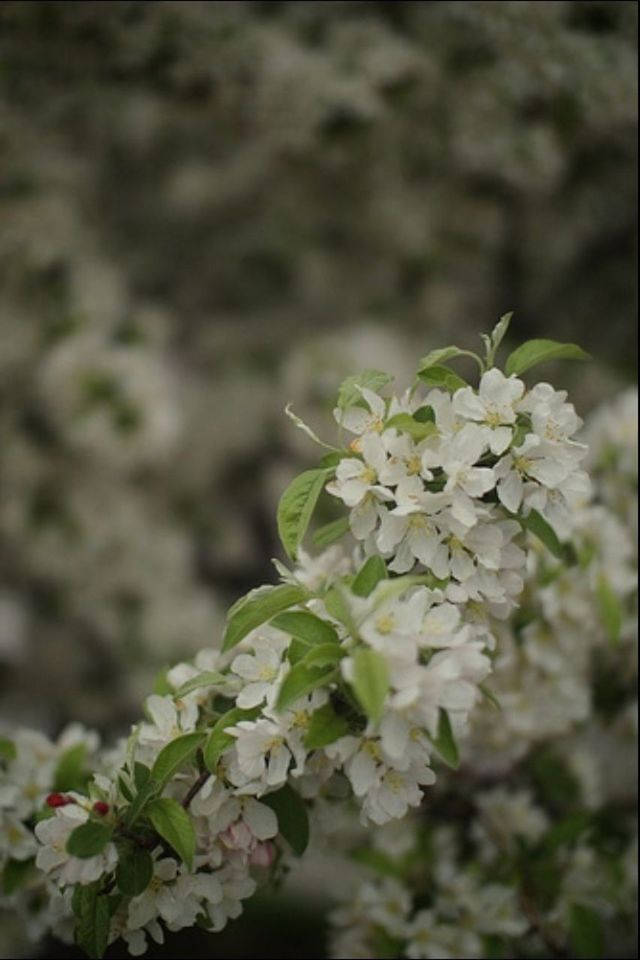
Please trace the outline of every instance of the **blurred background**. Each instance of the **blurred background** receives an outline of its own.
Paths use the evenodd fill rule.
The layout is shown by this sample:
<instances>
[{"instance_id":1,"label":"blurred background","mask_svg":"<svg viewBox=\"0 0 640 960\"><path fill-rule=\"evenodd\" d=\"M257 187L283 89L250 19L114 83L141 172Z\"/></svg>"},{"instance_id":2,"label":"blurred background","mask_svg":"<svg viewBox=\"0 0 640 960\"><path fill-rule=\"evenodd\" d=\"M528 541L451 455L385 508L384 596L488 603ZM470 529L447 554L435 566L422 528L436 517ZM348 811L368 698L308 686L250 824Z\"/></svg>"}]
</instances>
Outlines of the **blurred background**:
<instances>
[{"instance_id":1,"label":"blurred background","mask_svg":"<svg viewBox=\"0 0 640 960\"><path fill-rule=\"evenodd\" d=\"M107 737L126 731L160 668L218 640L227 604L274 573L269 558L280 555L273 518L278 496L292 475L314 461L315 450L282 414L286 402L330 439L334 392L344 376L375 365L406 379L423 352L453 342L474 350L502 313L514 309L513 342L539 335L578 342L596 358L588 369L558 368L556 382L573 389L581 414L634 379L636 320L636 2L183 2L3 2L0 19L0 716L56 732L71 718L96 727ZM246 926L223 946L225 956L285 956L276 932L271 954L266 931L285 922L266 902L252 944ZM320 956L303 922L291 956Z\"/></svg>"}]
</instances>

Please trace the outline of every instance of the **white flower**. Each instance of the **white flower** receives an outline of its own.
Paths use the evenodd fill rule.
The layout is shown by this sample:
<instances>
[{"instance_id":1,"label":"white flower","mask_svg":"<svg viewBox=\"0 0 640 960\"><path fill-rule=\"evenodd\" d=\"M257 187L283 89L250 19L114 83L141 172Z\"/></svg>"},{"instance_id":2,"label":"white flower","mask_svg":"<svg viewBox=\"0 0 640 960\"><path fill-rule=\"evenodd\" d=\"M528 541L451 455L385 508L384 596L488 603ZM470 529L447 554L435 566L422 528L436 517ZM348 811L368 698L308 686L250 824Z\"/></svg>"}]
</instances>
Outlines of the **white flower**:
<instances>
[{"instance_id":1,"label":"white flower","mask_svg":"<svg viewBox=\"0 0 640 960\"><path fill-rule=\"evenodd\" d=\"M229 776L234 784L246 790L249 784L252 792L259 796L269 788L285 783L292 755L286 740L286 729L278 722L264 717L254 721L241 721L235 726L228 728L226 732L236 738L236 763L231 762Z\"/></svg>"},{"instance_id":2,"label":"white flower","mask_svg":"<svg viewBox=\"0 0 640 960\"><path fill-rule=\"evenodd\" d=\"M41 821L36 826L34 832L41 845L36 858L36 866L53 877L60 885L73 884L90 884L114 869L117 862L117 852L114 844L109 842L101 853L93 857L79 858L68 853L66 847L70 834L79 826L88 821L89 813L77 801L56 809L54 816ZM73 794L68 795L78 801L84 799Z\"/></svg>"},{"instance_id":3,"label":"white flower","mask_svg":"<svg viewBox=\"0 0 640 960\"><path fill-rule=\"evenodd\" d=\"M287 668L282 662L282 654L286 643L278 643L263 637L258 636L252 639L254 654L241 654L235 657L231 665L231 670L248 682L237 696L237 706L245 709L254 707L266 700L270 703L277 689L283 673Z\"/></svg>"},{"instance_id":4,"label":"white flower","mask_svg":"<svg viewBox=\"0 0 640 960\"><path fill-rule=\"evenodd\" d=\"M524 393L525 384L514 376L506 378L500 370L493 368L483 374L477 394L471 387L462 388L454 394L452 404L454 412L462 417L485 424L489 431L488 444L494 454L499 455L504 452L511 442L513 427L516 421L516 408Z\"/></svg>"},{"instance_id":5,"label":"white flower","mask_svg":"<svg viewBox=\"0 0 640 960\"><path fill-rule=\"evenodd\" d=\"M356 405L350 407L344 411L337 409L333 413L340 426L352 433L360 435L372 432L381 433L384 427L384 421L386 413L386 404L385 400L369 389L360 387L359 390L369 409Z\"/></svg>"},{"instance_id":6,"label":"white flower","mask_svg":"<svg viewBox=\"0 0 640 960\"><path fill-rule=\"evenodd\" d=\"M139 728L138 735L139 743L143 745L162 746L185 733L194 731L198 718L199 712L197 701L191 697L186 697L182 700L174 701L172 697L153 694L144 702L147 711L153 723L142 723Z\"/></svg>"}]
</instances>

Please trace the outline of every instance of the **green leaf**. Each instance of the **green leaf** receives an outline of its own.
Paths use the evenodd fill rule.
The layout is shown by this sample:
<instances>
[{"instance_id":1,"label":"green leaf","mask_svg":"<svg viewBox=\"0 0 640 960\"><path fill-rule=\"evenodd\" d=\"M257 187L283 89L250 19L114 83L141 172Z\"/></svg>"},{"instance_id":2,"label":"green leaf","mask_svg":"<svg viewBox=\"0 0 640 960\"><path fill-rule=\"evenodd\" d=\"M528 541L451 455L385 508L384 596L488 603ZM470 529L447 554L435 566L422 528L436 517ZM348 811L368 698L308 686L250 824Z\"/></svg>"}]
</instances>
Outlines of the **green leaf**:
<instances>
[{"instance_id":1,"label":"green leaf","mask_svg":"<svg viewBox=\"0 0 640 960\"><path fill-rule=\"evenodd\" d=\"M228 681L224 675L216 671L203 671L196 676L185 682L173 693L173 698L179 699L196 690L206 687L225 685Z\"/></svg>"},{"instance_id":2,"label":"green leaf","mask_svg":"<svg viewBox=\"0 0 640 960\"><path fill-rule=\"evenodd\" d=\"M399 413L390 418L385 424L385 428L394 428L400 432L408 434L415 442L419 442L431 435L437 434L438 430L434 422L430 421L420 422L410 415L406 413Z\"/></svg>"},{"instance_id":3,"label":"green leaf","mask_svg":"<svg viewBox=\"0 0 640 960\"><path fill-rule=\"evenodd\" d=\"M355 628L350 608L345 596L343 588L339 585L335 585L327 593L324 598L324 602L327 610L331 617L344 625L350 633L354 633Z\"/></svg>"},{"instance_id":4,"label":"green leaf","mask_svg":"<svg viewBox=\"0 0 640 960\"><path fill-rule=\"evenodd\" d=\"M608 580L602 574L598 579L596 591L601 622L611 643L615 645L619 644L623 618L621 605L619 599L613 590Z\"/></svg>"},{"instance_id":5,"label":"green leaf","mask_svg":"<svg viewBox=\"0 0 640 960\"><path fill-rule=\"evenodd\" d=\"M344 652L341 646L335 643L317 645L308 650L303 659L304 664L309 667L318 667L333 666L344 656Z\"/></svg>"},{"instance_id":6,"label":"green leaf","mask_svg":"<svg viewBox=\"0 0 640 960\"><path fill-rule=\"evenodd\" d=\"M126 815L126 823L128 827L131 827L142 813L149 802L161 789L161 785L156 781L152 779L148 779L139 789L131 805L128 809Z\"/></svg>"},{"instance_id":7,"label":"green leaf","mask_svg":"<svg viewBox=\"0 0 640 960\"><path fill-rule=\"evenodd\" d=\"M373 555L367 559L358 572L351 585L351 589L354 594L360 597L368 597L380 581L387 579L388 575L386 566L384 561L379 555Z\"/></svg>"},{"instance_id":8,"label":"green leaf","mask_svg":"<svg viewBox=\"0 0 640 960\"><path fill-rule=\"evenodd\" d=\"M570 909L570 935L573 955L580 960L598 960L604 956L604 936L602 920L594 909L584 904L574 903Z\"/></svg>"},{"instance_id":9,"label":"green leaf","mask_svg":"<svg viewBox=\"0 0 640 960\"><path fill-rule=\"evenodd\" d=\"M287 840L295 854L302 856L309 842L309 822L307 809L301 797L287 784L277 791L260 798L261 802L266 804L276 813L280 834Z\"/></svg>"},{"instance_id":10,"label":"green leaf","mask_svg":"<svg viewBox=\"0 0 640 960\"><path fill-rule=\"evenodd\" d=\"M248 710L236 707L229 710L218 719L211 730L203 750L204 760L207 769L215 773L220 756L235 742L235 737L225 731L240 721L254 719L260 711L259 707Z\"/></svg>"},{"instance_id":11,"label":"green leaf","mask_svg":"<svg viewBox=\"0 0 640 960\"><path fill-rule=\"evenodd\" d=\"M334 627L314 614L307 611L290 611L279 615L270 622L272 626L287 633L306 644L311 645L331 643L339 643L338 635Z\"/></svg>"},{"instance_id":12,"label":"green leaf","mask_svg":"<svg viewBox=\"0 0 640 960\"><path fill-rule=\"evenodd\" d=\"M379 722L382 716L385 700L389 685L389 677L386 659L379 653L373 649L362 647L353 654L353 678L352 685L357 698L365 713L375 722Z\"/></svg>"},{"instance_id":13,"label":"green leaf","mask_svg":"<svg viewBox=\"0 0 640 960\"><path fill-rule=\"evenodd\" d=\"M327 703L312 714L308 728L303 740L304 745L308 750L318 749L330 744L348 733L349 729L347 721L342 717L336 714L331 704Z\"/></svg>"},{"instance_id":14,"label":"green leaf","mask_svg":"<svg viewBox=\"0 0 640 960\"><path fill-rule=\"evenodd\" d=\"M138 896L146 889L153 875L153 860L149 852L138 845L126 841L118 845L119 858L115 876L118 888L125 896Z\"/></svg>"},{"instance_id":15,"label":"green leaf","mask_svg":"<svg viewBox=\"0 0 640 960\"><path fill-rule=\"evenodd\" d=\"M436 738L432 741L442 760L451 768L457 769L459 765L459 753L456 741L453 733L449 716L446 710L440 707L439 716L438 730Z\"/></svg>"},{"instance_id":16,"label":"green leaf","mask_svg":"<svg viewBox=\"0 0 640 960\"><path fill-rule=\"evenodd\" d=\"M35 868L35 859L31 858L24 860L9 859L6 863L2 871L0 885L3 894L8 896L23 887L29 880Z\"/></svg>"},{"instance_id":17,"label":"green leaf","mask_svg":"<svg viewBox=\"0 0 640 960\"><path fill-rule=\"evenodd\" d=\"M468 352L456 346L450 346L431 351L420 360L418 366L419 371L436 366L440 366L446 361L457 356L463 355Z\"/></svg>"},{"instance_id":18,"label":"green leaf","mask_svg":"<svg viewBox=\"0 0 640 960\"><path fill-rule=\"evenodd\" d=\"M195 851L196 841L194 827L190 816L180 803L173 799L165 797L160 797L151 801L147 808L146 813L154 828L157 832L175 851L191 870Z\"/></svg>"},{"instance_id":19,"label":"green leaf","mask_svg":"<svg viewBox=\"0 0 640 960\"><path fill-rule=\"evenodd\" d=\"M451 369L445 366L433 366L420 370L417 375L419 380L431 387L441 387L453 392L460 388L468 386L467 382Z\"/></svg>"},{"instance_id":20,"label":"green leaf","mask_svg":"<svg viewBox=\"0 0 640 960\"><path fill-rule=\"evenodd\" d=\"M152 687L152 693L162 696L169 695L173 695L174 690L167 678L169 667L165 666L155 676Z\"/></svg>"},{"instance_id":21,"label":"green leaf","mask_svg":"<svg viewBox=\"0 0 640 960\"><path fill-rule=\"evenodd\" d=\"M285 583L277 585L268 585L255 589L233 605L228 614L222 649L225 652L233 648L252 631L285 610L300 603L309 597L308 591L300 585Z\"/></svg>"},{"instance_id":22,"label":"green leaf","mask_svg":"<svg viewBox=\"0 0 640 960\"><path fill-rule=\"evenodd\" d=\"M383 387L392 382L393 378L384 372L376 369L367 369L358 375L351 376L345 379L339 388L337 405L339 410L343 411L353 406L367 406L366 402L363 397L360 388L368 389L377 394Z\"/></svg>"},{"instance_id":23,"label":"green leaf","mask_svg":"<svg viewBox=\"0 0 640 960\"><path fill-rule=\"evenodd\" d=\"M509 355L506 362L505 371L508 376L521 374L533 366L545 361L557 359L589 360L591 356L575 344L559 342L547 339L534 339L524 343Z\"/></svg>"},{"instance_id":24,"label":"green leaf","mask_svg":"<svg viewBox=\"0 0 640 960\"><path fill-rule=\"evenodd\" d=\"M328 669L324 666L307 665L303 660L293 665L284 679L280 688L276 704L276 708L279 712L284 710L301 697L307 695L317 688L326 684L329 679L333 674L333 668Z\"/></svg>"},{"instance_id":25,"label":"green leaf","mask_svg":"<svg viewBox=\"0 0 640 960\"><path fill-rule=\"evenodd\" d=\"M86 755L86 744L78 743L64 751L59 758L54 773L53 790L57 792L65 792L69 790L81 790L86 785L87 777L84 771L84 766Z\"/></svg>"},{"instance_id":26,"label":"green leaf","mask_svg":"<svg viewBox=\"0 0 640 960\"><path fill-rule=\"evenodd\" d=\"M0 759L11 760L15 759L16 755L16 751L15 744L10 740L4 737L0 737Z\"/></svg>"},{"instance_id":27,"label":"green leaf","mask_svg":"<svg viewBox=\"0 0 640 960\"><path fill-rule=\"evenodd\" d=\"M75 888L73 898L73 907L77 922L74 933L77 946L84 951L91 960L100 960L104 954L108 944L110 929L110 913L108 897L98 894L99 884L95 883L86 886L79 885Z\"/></svg>"},{"instance_id":28,"label":"green leaf","mask_svg":"<svg viewBox=\"0 0 640 960\"><path fill-rule=\"evenodd\" d=\"M205 740L206 734L203 730L183 735L169 742L158 754L151 770L151 778L157 782L161 787L174 777L177 772L192 760L197 750Z\"/></svg>"},{"instance_id":29,"label":"green leaf","mask_svg":"<svg viewBox=\"0 0 640 960\"><path fill-rule=\"evenodd\" d=\"M435 423L435 411L431 405L426 405L421 407L413 413L413 419L417 422L422 424L425 423Z\"/></svg>"},{"instance_id":30,"label":"green leaf","mask_svg":"<svg viewBox=\"0 0 640 960\"><path fill-rule=\"evenodd\" d=\"M144 764L138 761L134 762L134 782L137 791L141 790L147 783L151 774L150 768Z\"/></svg>"},{"instance_id":31,"label":"green leaf","mask_svg":"<svg viewBox=\"0 0 640 960\"><path fill-rule=\"evenodd\" d=\"M84 859L99 855L111 840L114 827L107 824L89 820L73 830L67 839L66 850L69 854Z\"/></svg>"},{"instance_id":32,"label":"green leaf","mask_svg":"<svg viewBox=\"0 0 640 960\"><path fill-rule=\"evenodd\" d=\"M542 543L553 555L562 560L566 559L563 547L554 530L551 526L538 511L532 509L527 517L519 517L521 525L539 539Z\"/></svg>"},{"instance_id":33,"label":"green leaf","mask_svg":"<svg viewBox=\"0 0 640 960\"><path fill-rule=\"evenodd\" d=\"M509 312L501 317L499 321L493 329L490 336L482 335L482 339L485 346L485 360L487 369L493 367L495 360L495 356L507 331L514 312Z\"/></svg>"},{"instance_id":34,"label":"green leaf","mask_svg":"<svg viewBox=\"0 0 640 960\"><path fill-rule=\"evenodd\" d=\"M321 548L327 547L338 540L349 531L349 521L347 517L343 517L324 525L314 532L312 536L312 540L315 545Z\"/></svg>"},{"instance_id":35,"label":"green leaf","mask_svg":"<svg viewBox=\"0 0 640 960\"><path fill-rule=\"evenodd\" d=\"M310 649L309 645L298 639L293 638L290 643L286 653L287 658L292 665L303 659Z\"/></svg>"},{"instance_id":36,"label":"green leaf","mask_svg":"<svg viewBox=\"0 0 640 960\"><path fill-rule=\"evenodd\" d=\"M297 552L306 532L318 499L328 479L334 472L334 467L308 470L296 477L288 486L280 499L277 510L277 527L280 538L286 552L291 559L295 559Z\"/></svg>"}]
</instances>

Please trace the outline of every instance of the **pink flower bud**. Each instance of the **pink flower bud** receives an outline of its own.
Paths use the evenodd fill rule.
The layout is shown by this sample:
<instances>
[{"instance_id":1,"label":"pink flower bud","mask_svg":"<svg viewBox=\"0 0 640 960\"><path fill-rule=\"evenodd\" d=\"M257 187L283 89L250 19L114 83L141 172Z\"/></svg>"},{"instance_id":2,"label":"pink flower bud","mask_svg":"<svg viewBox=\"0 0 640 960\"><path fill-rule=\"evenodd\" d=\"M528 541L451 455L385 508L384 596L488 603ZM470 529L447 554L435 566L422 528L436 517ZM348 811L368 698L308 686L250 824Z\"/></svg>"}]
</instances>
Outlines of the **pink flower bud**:
<instances>
[{"instance_id":1,"label":"pink flower bud","mask_svg":"<svg viewBox=\"0 0 640 960\"><path fill-rule=\"evenodd\" d=\"M249 858L250 864L254 866L267 867L271 866L274 861L276 853L275 846L271 841L265 841L256 845Z\"/></svg>"},{"instance_id":2,"label":"pink flower bud","mask_svg":"<svg viewBox=\"0 0 640 960\"><path fill-rule=\"evenodd\" d=\"M51 808L55 808L67 805L74 802L71 798L59 792L49 793L46 799L46 804Z\"/></svg>"}]
</instances>

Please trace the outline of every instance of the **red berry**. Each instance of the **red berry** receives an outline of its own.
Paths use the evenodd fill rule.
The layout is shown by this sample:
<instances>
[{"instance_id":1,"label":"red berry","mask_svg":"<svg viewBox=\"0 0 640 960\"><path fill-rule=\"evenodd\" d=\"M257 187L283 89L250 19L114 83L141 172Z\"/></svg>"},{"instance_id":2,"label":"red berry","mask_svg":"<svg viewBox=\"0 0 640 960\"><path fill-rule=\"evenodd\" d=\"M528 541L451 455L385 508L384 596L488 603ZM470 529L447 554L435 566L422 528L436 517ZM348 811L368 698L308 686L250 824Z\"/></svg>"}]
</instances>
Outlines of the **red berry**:
<instances>
[{"instance_id":1,"label":"red berry","mask_svg":"<svg viewBox=\"0 0 640 960\"><path fill-rule=\"evenodd\" d=\"M98 801L94 803L92 810L96 813L102 816L106 815L110 809L110 805L107 803L102 801Z\"/></svg>"},{"instance_id":2,"label":"red berry","mask_svg":"<svg viewBox=\"0 0 640 960\"><path fill-rule=\"evenodd\" d=\"M49 807L54 808L61 807L73 802L70 798L59 792L49 793L46 799L46 803Z\"/></svg>"}]
</instances>

